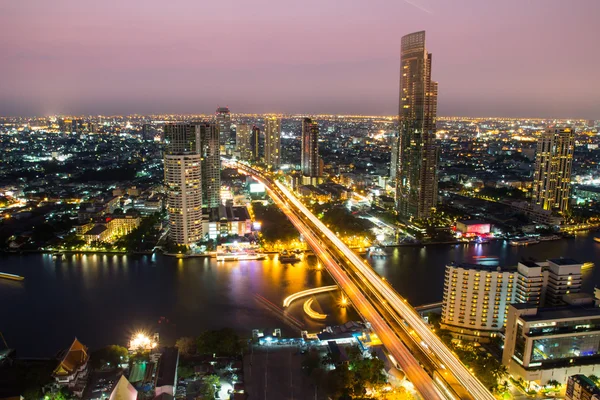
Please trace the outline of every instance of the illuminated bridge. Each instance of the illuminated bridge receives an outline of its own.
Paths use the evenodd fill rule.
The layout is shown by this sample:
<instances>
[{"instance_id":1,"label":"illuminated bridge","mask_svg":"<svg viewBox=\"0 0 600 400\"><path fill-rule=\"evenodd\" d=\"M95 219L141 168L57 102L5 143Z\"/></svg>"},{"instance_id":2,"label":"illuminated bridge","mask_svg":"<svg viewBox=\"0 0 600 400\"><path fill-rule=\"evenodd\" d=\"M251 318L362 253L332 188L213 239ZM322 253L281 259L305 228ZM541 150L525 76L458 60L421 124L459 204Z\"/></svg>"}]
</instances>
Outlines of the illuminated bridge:
<instances>
[{"instance_id":1,"label":"illuminated bridge","mask_svg":"<svg viewBox=\"0 0 600 400\"><path fill-rule=\"evenodd\" d=\"M424 399L471 399L494 400L493 396L457 358L451 351L431 330L412 306L370 267L368 262L349 249L343 242L316 217L281 183L273 180L269 173L260 171L241 163L233 163L241 172L252 176L264 185L272 199L300 232L331 275L352 302L355 308L364 319L369 322L396 363L400 367Z\"/></svg>"}]
</instances>

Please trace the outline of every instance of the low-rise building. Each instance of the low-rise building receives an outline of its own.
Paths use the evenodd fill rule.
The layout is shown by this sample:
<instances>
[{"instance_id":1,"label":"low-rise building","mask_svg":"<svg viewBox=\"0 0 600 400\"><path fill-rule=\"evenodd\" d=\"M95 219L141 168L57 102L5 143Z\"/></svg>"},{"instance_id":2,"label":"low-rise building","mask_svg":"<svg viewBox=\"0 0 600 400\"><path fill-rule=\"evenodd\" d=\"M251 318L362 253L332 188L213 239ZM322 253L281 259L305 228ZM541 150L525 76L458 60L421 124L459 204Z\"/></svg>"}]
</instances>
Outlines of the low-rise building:
<instances>
[{"instance_id":1,"label":"low-rise building","mask_svg":"<svg viewBox=\"0 0 600 400\"><path fill-rule=\"evenodd\" d=\"M582 305L581 296L577 296L573 304L559 307L541 308L531 304L513 304L509 307L502 361L514 378L521 378L527 382L534 382L539 385L544 385L553 379L563 384L566 383L568 377L575 374L600 375L600 310L591 296L586 304ZM569 302L569 296L564 297Z\"/></svg>"},{"instance_id":2,"label":"low-rise building","mask_svg":"<svg viewBox=\"0 0 600 400\"><path fill-rule=\"evenodd\" d=\"M88 375L88 360L89 362L88 348L75 338L68 350L64 354L60 362L52 374L56 384L61 387L66 387L75 393L76 396L81 397L86 386Z\"/></svg>"},{"instance_id":3,"label":"low-rise building","mask_svg":"<svg viewBox=\"0 0 600 400\"><path fill-rule=\"evenodd\" d=\"M92 227L83 233L79 233L85 242L89 244L96 241L105 242L109 242L118 237L131 233L131 231L139 226L141 219L138 214L123 214L119 215L111 215L96 223L91 223ZM78 231L76 227L76 232L84 231L80 228ZM83 225L89 227L90 223Z\"/></svg>"},{"instance_id":4,"label":"low-rise building","mask_svg":"<svg viewBox=\"0 0 600 400\"><path fill-rule=\"evenodd\" d=\"M491 224L488 222L477 220L461 220L456 222L456 229L464 235L470 235L489 234L491 231Z\"/></svg>"}]
</instances>

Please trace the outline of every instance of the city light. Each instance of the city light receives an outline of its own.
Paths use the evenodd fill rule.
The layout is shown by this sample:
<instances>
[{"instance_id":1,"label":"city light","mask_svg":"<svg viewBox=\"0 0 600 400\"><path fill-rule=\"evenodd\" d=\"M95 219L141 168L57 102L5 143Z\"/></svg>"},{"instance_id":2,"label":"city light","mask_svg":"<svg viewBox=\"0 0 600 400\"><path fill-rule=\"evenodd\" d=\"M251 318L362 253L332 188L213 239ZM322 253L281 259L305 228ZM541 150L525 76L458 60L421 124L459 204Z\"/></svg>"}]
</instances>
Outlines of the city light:
<instances>
[{"instance_id":1,"label":"city light","mask_svg":"<svg viewBox=\"0 0 600 400\"><path fill-rule=\"evenodd\" d=\"M153 349L157 347L158 343L154 339L150 338L150 336L143 332L139 332L134 334L130 340L129 345L129 351L148 351Z\"/></svg>"}]
</instances>

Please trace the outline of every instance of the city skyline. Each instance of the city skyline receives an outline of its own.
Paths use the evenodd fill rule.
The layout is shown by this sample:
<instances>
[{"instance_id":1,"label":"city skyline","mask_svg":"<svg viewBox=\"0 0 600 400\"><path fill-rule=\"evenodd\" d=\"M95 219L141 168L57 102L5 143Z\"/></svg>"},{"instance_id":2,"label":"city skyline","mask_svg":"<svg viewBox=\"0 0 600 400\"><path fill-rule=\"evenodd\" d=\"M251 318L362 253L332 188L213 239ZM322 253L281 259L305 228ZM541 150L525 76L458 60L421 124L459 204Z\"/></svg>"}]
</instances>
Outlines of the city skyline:
<instances>
[{"instance_id":1,"label":"city skyline","mask_svg":"<svg viewBox=\"0 0 600 400\"><path fill-rule=\"evenodd\" d=\"M211 5L204 12L211 22L200 30L192 31L195 5L187 2L174 9L157 2L145 2L142 7L117 4L84 5L66 1L45 5L42 1L26 8L16 2L1 6L0 20L5 39L0 45L7 61L0 68L5 86L0 99L0 115L156 113L213 113L216 105L227 105L239 112L280 113L392 115L397 103L395 84L401 35L426 29L431 47L436 49L436 79L445 83L439 99L439 115L600 119L596 105L600 100L594 68L600 56L592 51L596 29L592 19L600 9L596 1L577 2L577 7L558 1L522 3L514 1L490 4L463 0L459 5L425 0L417 2L382 3L377 7L353 1L341 10L332 3L293 5L269 7L267 3ZM551 52L565 47L573 54L586 54L586 63L551 63ZM311 15L309 32L305 25L288 21ZM578 22L569 29L556 29L568 20ZM543 18L544 24L531 24L531 20ZM343 21L356 21L360 29ZM307 46L313 51L296 51ZM155 27L160 23L161 35Z\"/></svg>"}]
</instances>

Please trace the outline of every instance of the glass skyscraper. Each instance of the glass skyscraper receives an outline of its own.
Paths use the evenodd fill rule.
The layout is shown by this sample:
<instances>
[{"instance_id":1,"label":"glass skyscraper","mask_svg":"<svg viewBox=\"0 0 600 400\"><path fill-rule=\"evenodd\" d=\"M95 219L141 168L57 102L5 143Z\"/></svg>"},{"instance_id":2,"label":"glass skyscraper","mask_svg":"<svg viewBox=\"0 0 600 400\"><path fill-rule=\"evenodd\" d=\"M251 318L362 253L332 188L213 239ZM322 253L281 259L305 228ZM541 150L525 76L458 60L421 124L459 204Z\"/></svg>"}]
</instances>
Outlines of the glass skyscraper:
<instances>
[{"instance_id":1,"label":"glass skyscraper","mask_svg":"<svg viewBox=\"0 0 600 400\"><path fill-rule=\"evenodd\" d=\"M399 115L398 158L396 176L396 204L398 213L403 219L420 218L427 218L437 203L437 181L438 151L436 143L437 83L431 80L431 69L432 55L427 52L425 45L425 31L420 31L402 37L401 42L400 101Z\"/></svg>"}]
</instances>

